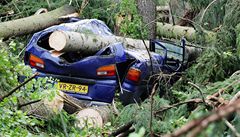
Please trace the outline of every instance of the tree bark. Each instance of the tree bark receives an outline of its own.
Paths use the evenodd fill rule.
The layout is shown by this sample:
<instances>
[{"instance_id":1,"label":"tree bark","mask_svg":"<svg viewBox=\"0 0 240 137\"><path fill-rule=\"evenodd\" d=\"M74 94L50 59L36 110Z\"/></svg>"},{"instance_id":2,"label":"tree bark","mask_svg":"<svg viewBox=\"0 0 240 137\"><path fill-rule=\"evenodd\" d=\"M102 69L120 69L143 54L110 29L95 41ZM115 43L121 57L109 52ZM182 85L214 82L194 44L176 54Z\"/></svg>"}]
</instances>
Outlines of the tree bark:
<instances>
[{"instance_id":1,"label":"tree bark","mask_svg":"<svg viewBox=\"0 0 240 137\"><path fill-rule=\"evenodd\" d=\"M160 37L170 38L179 39L183 37L184 36L188 41L195 42L197 39L197 34L195 29L191 27L185 27L177 25L175 25L164 23L159 23L158 21L157 26L157 35ZM207 43L213 42L216 41L216 33L209 31L203 30L205 39Z\"/></svg>"},{"instance_id":2,"label":"tree bark","mask_svg":"<svg viewBox=\"0 0 240 137\"><path fill-rule=\"evenodd\" d=\"M59 95L57 95L52 99L54 100L49 101L48 99L44 99L38 102L30 104L26 106L21 107L22 110L26 112L27 112L28 115L36 116L37 118L44 119L48 119L57 114L63 109L64 101L64 99L60 96L64 95L64 93L59 91Z\"/></svg>"},{"instance_id":3,"label":"tree bark","mask_svg":"<svg viewBox=\"0 0 240 137\"><path fill-rule=\"evenodd\" d=\"M71 96L68 95L61 91L57 91L60 92L50 101L47 99L39 100L35 101L31 101L26 103L26 100L22 99L20 99L20 100L23 105L18 106L24 111L31 115L35 116L39 118L48 119L58 113L63 109L70 114L72 114L76 112L86 108L89 107L89 102L84 100L80 100Z\"/></svg>"},{"instance_id":4,"label":"tree bark","mask_svg":"<svg viewBox=\"0 0 240 137\"><path fill-rule=\"evenodd\" d=\"M50 26L62 23L62 21L58 19L62 16L74 13L75 11L74 7L73 7L66 5L64 6L63 6L50 12L37 15L35 15L24 18L6 22L0 23L0 38L8 38L12 36L17 36L32 33L41 30Z\"/></svg>"},{"instance_id":5,"label":"tree bark","mask_svg":"<svg viewBox=\"0 0 240 137\"><path fill-rule=\"evenodd\" d=\"M143 21L147 26L147 28L149 32L148 39L155 39L156 37L156 25L155 21L156 17L156 4L154 0L137 0L137 4L140 15L143 17Z\"/></svg>"}]
</instances>

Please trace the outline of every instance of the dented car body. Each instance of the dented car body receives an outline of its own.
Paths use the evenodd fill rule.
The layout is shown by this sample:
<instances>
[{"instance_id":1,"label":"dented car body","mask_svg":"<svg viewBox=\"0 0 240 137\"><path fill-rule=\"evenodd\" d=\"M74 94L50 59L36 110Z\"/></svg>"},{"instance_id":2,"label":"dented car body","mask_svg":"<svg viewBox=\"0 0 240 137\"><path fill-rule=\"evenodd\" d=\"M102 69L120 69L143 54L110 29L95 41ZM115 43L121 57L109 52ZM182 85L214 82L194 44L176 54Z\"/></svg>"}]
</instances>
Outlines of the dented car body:
<instances>
[{"instance_id":1,"label":"dented car body","mask_svg":"<svg viewBox=\"0 0 240 137\"><path fill-rule=\"evenodd\" d=\"M39 77L51 77L57 79L57 88L76 98L91 101L111 103L117 90L120 92L120 98L124 104L128 104L137 101L137 102L146 97L150 93L146 92L151 88L151 82L149 86L148 80L151 75L156 74L163 70L169 72L176 71L179 66L179 62L174 64L171 68L175 68L171 70L166 66L167 56L167 50L162 41L151 41L151 45L155 47L160 47L162 54L151 52L149 58L149 53L145 50L129 49L125 49L122 43L113 43L93 54L85 54L82 52L77 51L75 52L57 53L49 46L48 41L49 35L56 30L84 32L88 31L97 35L113 35L109 28L102 22L96 19L88 20L83 20L73 19L68 23L67 23L51 27L34 34L27 46L24 59L25 63L33 68L40 73Z\"/></svg>"}]
</instances>

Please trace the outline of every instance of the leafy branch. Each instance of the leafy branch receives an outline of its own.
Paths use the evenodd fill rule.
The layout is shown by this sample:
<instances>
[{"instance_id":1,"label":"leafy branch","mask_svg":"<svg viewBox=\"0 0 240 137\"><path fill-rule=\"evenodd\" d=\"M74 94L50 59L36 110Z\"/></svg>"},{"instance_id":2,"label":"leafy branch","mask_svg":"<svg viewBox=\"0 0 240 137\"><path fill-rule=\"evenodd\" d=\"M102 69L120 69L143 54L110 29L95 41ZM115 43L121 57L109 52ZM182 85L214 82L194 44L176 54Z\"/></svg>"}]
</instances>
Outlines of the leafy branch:
<instances>
[{"instance_id":1,"label":"leafy branch","mask_svg":"<svg viewBox=\"0 0 240 137\"><path fill-rule=\"evenodd\" d=\"M35 73L32 77L29 78L25 81L11 90L9 93L1 97L0 98L0 102L4 101L3 100L11 95L15 92L20 88L29 82L33 79L38 75L39 75L39 73Z\"/></svg>"}]
</instances>

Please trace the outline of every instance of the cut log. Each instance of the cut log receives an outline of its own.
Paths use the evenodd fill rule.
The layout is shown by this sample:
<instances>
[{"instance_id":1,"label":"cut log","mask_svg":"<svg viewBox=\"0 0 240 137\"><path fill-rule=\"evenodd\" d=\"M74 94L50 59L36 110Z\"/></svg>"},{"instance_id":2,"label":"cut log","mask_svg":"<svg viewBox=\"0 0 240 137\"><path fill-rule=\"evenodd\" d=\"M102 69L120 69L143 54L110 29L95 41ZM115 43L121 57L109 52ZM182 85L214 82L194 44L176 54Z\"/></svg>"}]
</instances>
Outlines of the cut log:
<instances>
[{"instance_id":1,"label":"cut log","mask_svg":"<svg viewBox=\"0 0 240 137\"><path fill-rule=\"evenodd\" d=\"M78 119L76 125L77 127L82 128L86 126L91 127L103 127L104 124L109 120L112 113L111 112L110 106L95 106L97 107L87 108L80 111L76 114L76 118Z\"/></svg>"},{"instance_id":2,"label":"cut log","mask_svg":"<svg viewBox=\"0 0 240 137\"><path fill-rule=\"evenodd\" d=\"M50 47L60 52L79 51L89 54L92 54L105 47L109 45L110 44L118 42L122 42L125 48L128 49L135 49L146 50L144 43L142 40L136 39L127 38L116 36L105 36L89 34L73 32L71 31L55 31L50 35L49 39L49 43ZM186 47L186 52L187 56L185 57L193 57L195 58L201 51L202 50L192 47ZM178 58L171 54L167 54L169 58ZM149 41L145 40L146 46L150 45L149 44Z\"/></svg>"},{"instance_id":3,"label":"cut log","mask_svg":"<svg viewBox=\"0 0 240 137\"><path fill-rule=\"evenodd\" d=\"M62 16L64 16L76 12L75 8L67 5L66 5L54 10L47 13L43 13L38 15L35 15L24 18L6 22L0 23L0 37L4 38L8 38L12 36L17 36L27 34L41 30L50 26L62 23L62 21L58 19Z\"/></svg>"},{"instance_id":4,"label":"cut log","mask_svg":"<svg viewBox=\"0 0 240 137\"><path fill-rule=\"evenodd\" d=\"M57 51L65 52L74 51L81 51L85 52L94 53L99 50L109 45L110 44L118 42L123 42L125 48L130 48L145 49L145 47L143 41L141 40L134 39L121 37L115 36L105 36L89 34L75 32L69 31L56 31L52 33L49 38L49 46ZM146 45L149 45L149 41L146 41Z\"/></svg>"},{"instance_id":5,"label":"cut log","mask_svg":"<svg viewBox=\"0 0 240 137\"><path fill-rule=\"evenodd\" d=\"M179 39L183 37L184 36L188 41L195 42L197 39L197 34L195 29L191 27L186 27L175 25L163 23L158 22L157 25L157 35L160 37L170 38ZM203 31L205 35L205 39L207 43L216 41L216 33L209 31L203 30L205 31Z\"/></svg>"},{"instance_id":6,"label":"cut log","mask_svg":"<svg viewBox=\"0 0 240 137\"><path fill-rule=\"evenodd\" d=\"M63 109L64 101L64 100L61 96L65 95L64 94L63 92L59 91L59 95L57 95L52 99L54 100L49 101L48 99L44 99L38 102L25 106L21 108L23 111L27 112L28 115L36 116L37 118L44 119L48 119L57 114Z\"/></svg>"}]
</instances>

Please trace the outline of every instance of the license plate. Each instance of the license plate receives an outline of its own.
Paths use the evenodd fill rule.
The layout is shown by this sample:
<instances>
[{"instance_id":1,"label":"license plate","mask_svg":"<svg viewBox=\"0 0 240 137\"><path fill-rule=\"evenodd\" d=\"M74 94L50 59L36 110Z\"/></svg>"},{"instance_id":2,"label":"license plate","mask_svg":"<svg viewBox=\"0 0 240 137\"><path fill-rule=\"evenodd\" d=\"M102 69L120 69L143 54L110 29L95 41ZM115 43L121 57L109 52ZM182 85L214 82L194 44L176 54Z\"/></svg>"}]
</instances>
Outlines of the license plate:
<instances>
[{"instance_id":1,"label":"license plate","mask_svg":"<svg viewBox=\"0 0 240 137\"><path fill-rule=\"evenodd\" d=\"M61 90L71 92L79 93L83 94L87 94L88 92L88 86L86 85L75 84L60 82L58 82L57 87L60 91Z\"/></svg>"}]
</instances>

